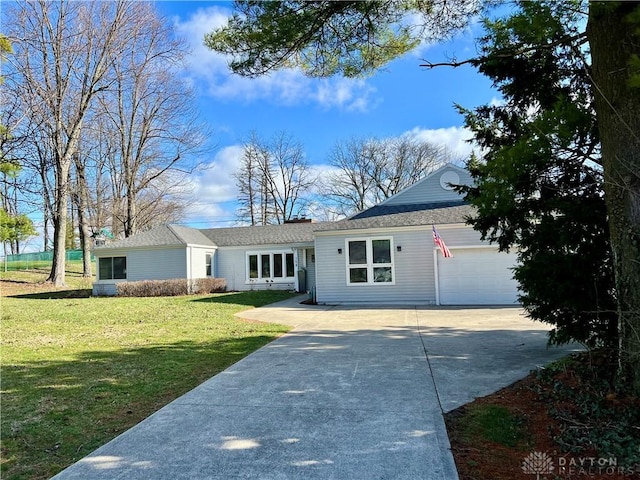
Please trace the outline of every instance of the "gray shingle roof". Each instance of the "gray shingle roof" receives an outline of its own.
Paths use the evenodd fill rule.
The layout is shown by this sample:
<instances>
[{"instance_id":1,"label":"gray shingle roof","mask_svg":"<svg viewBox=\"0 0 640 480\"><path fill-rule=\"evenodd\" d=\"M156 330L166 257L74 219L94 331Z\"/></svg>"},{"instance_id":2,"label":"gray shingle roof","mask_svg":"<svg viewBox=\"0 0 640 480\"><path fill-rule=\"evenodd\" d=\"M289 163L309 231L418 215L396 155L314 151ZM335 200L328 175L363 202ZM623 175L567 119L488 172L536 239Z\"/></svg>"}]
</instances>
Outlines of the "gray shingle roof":
<instances>
[{"instance_id":1,"label":"gray shingle roof","mask_svg":"<svg viewBox=\"0 0 640 480\"><path fill-rule=\"evenodd\" d=\"M194 245L213 246L213 243L197 229L172 225L162 225L143 232L138 233L130 237L112 242L100 247L95 248L100 249L107 248L111 249L124 248L139 248L155 246L178 246L190 244Z\"/></svg>"},{"instance_id":2,"label":"gray shingle roof","mask_svg":"<svg viewBox=\"0 0 640 480\"><path fill-rule=\"evenodd\" d=\"M448 224L465 223L467 217L474 213L474 208L460 201L446 202L399 205L378 205L357 214L350 218L333 223L328 230L339 230L362 229L428 225L435 224Z\"/></svg>"},{"instance_id":3,"label":"gray shingle roof","mask_svg":"<svg viewBox=\"0 0 640 480\"><path fill-rule=\"evenodd\" d=\"M465 202L461 200L455 200L457 201L438 202L411 204L402 204L392 205L381 204L358 213L349 218L352 220L356 220L364 218L378 217L388 215L393 215L403 213L419 212L429 210L435 210L446 209L450 207L465 206Z\"/></svg>"},{"instance_id":4,"label":"gray shingle roof","mask_svg":"<svg viewBox=\"0 0 640 480\"><path fill-rule=\"evenodd\" d=\"M315 232L412 226L419 226L464 223L467 217L473 213L473 207L462 202L446 202L399 205L378 205L357 214L350 218L334 222L298 223L258 226L215 228L202 230L174 225L163 225L122 240L116 241L95 249L140 248L158 246L200 245L205 246L242 246L292 244L313 244Z\"/></svg>"},{"instance_id":5,"label":"gray shingle roof","mask_svg":"<svg viewBox=\"0 0 640 480\"><path fill-rule=\"evenodd\" d=\"M201 230L192 228L175 225L170 225L171 230L182 240L184 244L195 245L202 245L204 246L215 245Z\"/></svg>"},{"instance_id":6,"label":"gray shingle roof","mask_svg":"<svg viewBox=\"0 0 640 480\"><path fill-rule=\"evenodd\" d=\"M217 228L202 230L202 233L214 243L219 246L243 246L277 244L296 244L313 243L314 239L313 232L320 229L325 229L332 222L321 222L317 223L298 223L271 225L239 227Z\"/></svg>"}]
</instances>

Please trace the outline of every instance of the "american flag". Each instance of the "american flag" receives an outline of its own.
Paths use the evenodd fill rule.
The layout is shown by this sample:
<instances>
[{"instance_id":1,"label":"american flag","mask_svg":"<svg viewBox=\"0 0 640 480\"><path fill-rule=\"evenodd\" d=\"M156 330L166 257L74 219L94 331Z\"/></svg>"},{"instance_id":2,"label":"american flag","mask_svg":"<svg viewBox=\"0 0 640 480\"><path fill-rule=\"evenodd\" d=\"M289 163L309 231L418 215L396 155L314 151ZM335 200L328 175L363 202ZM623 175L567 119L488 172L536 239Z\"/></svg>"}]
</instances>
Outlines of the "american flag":
<instances>
[{"instance_id":1,"label":"american flag","mask_svg":"<svg viewBox=\"0 0 640 480\"><path fill-rule=\"evenodd\" d=\"M453 257L452 253L450 251L447 247L443 240L438 233L435 227L435 225L433 225L433 237L435 245L439 247L442 252L444 258L449 258Z\"/></svg>"}]
</instances>

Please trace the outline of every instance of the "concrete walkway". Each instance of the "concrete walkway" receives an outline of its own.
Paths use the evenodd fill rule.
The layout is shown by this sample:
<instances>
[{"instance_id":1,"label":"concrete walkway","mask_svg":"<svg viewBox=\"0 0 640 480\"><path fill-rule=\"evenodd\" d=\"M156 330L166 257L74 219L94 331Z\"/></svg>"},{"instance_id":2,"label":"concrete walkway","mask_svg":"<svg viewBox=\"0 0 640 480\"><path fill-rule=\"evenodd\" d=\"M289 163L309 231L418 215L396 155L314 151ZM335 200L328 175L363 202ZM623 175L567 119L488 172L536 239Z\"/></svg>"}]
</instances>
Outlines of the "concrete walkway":
<instances>
[{"instance_id":1,"label":"concrete walkway","mask_svg":"<svg viewBox=\"0 0 640 480\"><path fill-rule=\"evenodd\" d=\"M546 350L545 327L522 318L519 308L483 309L388 308L374 309L299 305L299 298L237 314L243 318L288 324L295 327L291 332L259 350L152 415L145 420L53 478L62 479L432 479L452 480L458 478L441 412L488 394L526 375L529 370L567 353L568 349Z\"/></svg>"}]
</instances>

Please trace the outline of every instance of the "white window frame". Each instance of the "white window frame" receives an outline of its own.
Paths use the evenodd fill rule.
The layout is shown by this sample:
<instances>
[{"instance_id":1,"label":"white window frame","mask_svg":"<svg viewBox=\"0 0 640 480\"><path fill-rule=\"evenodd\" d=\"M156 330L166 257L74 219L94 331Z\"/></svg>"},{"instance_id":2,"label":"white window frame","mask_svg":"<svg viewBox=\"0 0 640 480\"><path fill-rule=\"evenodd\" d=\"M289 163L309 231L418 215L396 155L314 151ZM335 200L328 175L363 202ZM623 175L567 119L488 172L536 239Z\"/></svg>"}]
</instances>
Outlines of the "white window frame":
<instances>
[{"instance_id":1,"label":"white window frame","mask_svg":"<svg viewBox=\"0 0 640 480\"><path fill-rule=\"evenodd\" d=\"M295 282L297 266L297 258L293 250L266 250L262 251L246 251L245 283L247 284L259 282L267 283L290 283ZM282 277L274 277L274 256L279 254L282 255ZM258 278L250 278L250 256L257 256L258 264ZM261 256L269 255L269 276L263 276ZM293 258L293 276L286 276L287 272L286 268L287 266L286 256L291 254Z\"/></svg>"},{"instance_id":2,"label":"white window frame","mask_svg":"<svg viewBox=\"0 0 640 480\"><path fill-rule=\"evenodd\" d=\"M346 282L347 286L384 286L395 285L396 277L395 272L394 249L394 244L393 237L389 236L382 236L378 237L358 237L346 238L344 251L345 255L346 275ZM373 241L377 240L389 240L391 263L373 263ZM366 242L366 264L349 264L349 242L363 241ZM391 270L392 282L374 282L374 268L382 268L390 266ZM350 271L353 268L367 268L367 282L351 282Z\"/></svg>"},{"instance_id":3,"label":"white window frame","mask_svg":"<svg viewBox=\"0 0 640 480\"><path fill-rule=\"evenodd\" d=\"M205 276L208 277L214 277L214 252L205 252ZM207 256L209 256L209 263L207 263ZM208 272L207 274L207 270L209 270Z\"/></svg>"}]
</instances>

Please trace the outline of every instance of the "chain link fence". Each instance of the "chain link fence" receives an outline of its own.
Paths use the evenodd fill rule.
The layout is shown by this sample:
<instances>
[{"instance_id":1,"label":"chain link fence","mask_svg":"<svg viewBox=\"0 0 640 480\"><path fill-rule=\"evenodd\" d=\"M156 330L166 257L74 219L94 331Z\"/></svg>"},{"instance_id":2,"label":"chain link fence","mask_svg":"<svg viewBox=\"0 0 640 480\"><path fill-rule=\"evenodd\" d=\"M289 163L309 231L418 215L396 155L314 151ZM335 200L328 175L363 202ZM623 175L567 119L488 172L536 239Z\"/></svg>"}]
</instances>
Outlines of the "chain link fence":
<instances>
[{"instance_id":1,"label":"chain link fence","mask_svg":"<svg viewBox=\"0 0 640 480\"><path fill-rule=\"evenodd\" d=\"M28 253L13 255L7 255L3 261L2 270L7 271L24 270L41 269L45 268L47 269L51 268L53 260L53 251L46 251L44 252ZM65 255L67 262L82 261L82 250L67 250ZM94 259L93 254L92 256L92 262Z\"/></svg>"}]
</instances>

